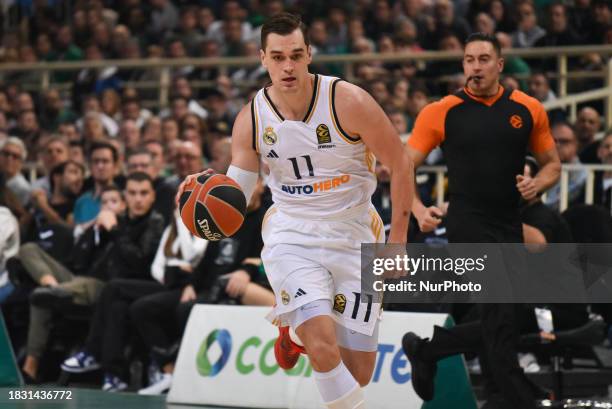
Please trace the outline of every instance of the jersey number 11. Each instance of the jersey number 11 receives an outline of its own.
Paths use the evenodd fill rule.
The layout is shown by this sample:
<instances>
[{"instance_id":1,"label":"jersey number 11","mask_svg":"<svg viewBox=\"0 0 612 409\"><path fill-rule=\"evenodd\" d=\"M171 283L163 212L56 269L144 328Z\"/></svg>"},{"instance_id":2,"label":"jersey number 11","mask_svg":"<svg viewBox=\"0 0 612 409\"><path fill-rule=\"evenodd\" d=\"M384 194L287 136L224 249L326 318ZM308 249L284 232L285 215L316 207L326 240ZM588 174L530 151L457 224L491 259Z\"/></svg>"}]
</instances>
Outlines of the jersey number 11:
<instances>
[{"instance_id":1,"label":"jersey number 11","mask_svg":"<svg viewBox=\"0 0 612 409\"><path fill-rule=\"evenodd\" d=\"M302 178L298 164L298 158L294 157L290 158L287 159L291 161L295 175L297 179L302 179ZM310 155L302 155L301 157L305 159L306 164L309 174L310 177L314 176L314 170L311 159Z\"/></svg>"}]
</instances>

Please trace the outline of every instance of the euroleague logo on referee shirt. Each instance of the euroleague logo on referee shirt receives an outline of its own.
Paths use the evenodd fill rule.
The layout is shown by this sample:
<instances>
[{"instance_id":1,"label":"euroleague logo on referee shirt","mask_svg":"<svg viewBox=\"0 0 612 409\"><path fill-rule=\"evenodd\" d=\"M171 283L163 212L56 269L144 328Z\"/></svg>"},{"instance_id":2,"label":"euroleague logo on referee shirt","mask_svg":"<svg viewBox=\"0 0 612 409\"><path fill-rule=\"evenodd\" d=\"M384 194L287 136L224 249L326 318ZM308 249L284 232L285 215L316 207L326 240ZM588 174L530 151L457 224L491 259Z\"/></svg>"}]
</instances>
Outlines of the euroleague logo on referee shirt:
<instances>
[{"instance_id":1,"label":"euroleague logo on referee shirt","mask_svg":"<svg viewBox=\"0 0 612 409\"><path fill-rule=\"evenodd\" d=\"M510 117L509 122L510 124L513 128L518 129L522 128L523 124L523 121L520 115L516 114L515 114Z\"/></svg>"}]
</instances>

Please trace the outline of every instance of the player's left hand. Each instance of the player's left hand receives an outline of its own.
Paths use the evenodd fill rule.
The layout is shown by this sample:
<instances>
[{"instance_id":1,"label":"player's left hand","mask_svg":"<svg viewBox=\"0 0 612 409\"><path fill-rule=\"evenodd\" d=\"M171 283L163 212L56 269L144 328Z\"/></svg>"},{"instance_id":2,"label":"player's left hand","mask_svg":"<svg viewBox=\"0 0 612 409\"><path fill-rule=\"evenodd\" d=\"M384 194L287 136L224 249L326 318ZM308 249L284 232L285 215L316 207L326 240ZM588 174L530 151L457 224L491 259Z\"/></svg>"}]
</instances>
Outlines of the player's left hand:
<instances>
[{"instance_id":1,"label":"player's left hand","mask_svg":"<svg viewBox=\"0 0 612 409\"><path fill-rule=\"evenodd\" d=\"M516 186L521 195L525 200L529 200L533 199L537 196L538 190L537 192L537 187L534 179L529 176L523 175L517 175L516 178L517 182Z\"/></svg>"},{"instance_id":2,"label":"player's left hand","mask_svg":"<svg viewBox=\"0 0 612 409\"><path fill-rule=\"evenodd\" d=\"M214 170L209 168L199 173L188 175L183 182L179 185L175 198L175 203L178 209L179 205L179 200L186 186L190 184L201 175L210 175L214 173Z\"/></svg>"},{"instance_id":3,"label":"player's left hand","mask_svg":"<svg viewBox=\"0 0 612 409\"><path fill-rule=\"evenodd\" d=\"M237 298L244 294L245 291L248 284L251 280L249 274L244 270L238 270L232 273L231 273L225 290L228 295L233 298Z\"/></svg>"}]
</instances>

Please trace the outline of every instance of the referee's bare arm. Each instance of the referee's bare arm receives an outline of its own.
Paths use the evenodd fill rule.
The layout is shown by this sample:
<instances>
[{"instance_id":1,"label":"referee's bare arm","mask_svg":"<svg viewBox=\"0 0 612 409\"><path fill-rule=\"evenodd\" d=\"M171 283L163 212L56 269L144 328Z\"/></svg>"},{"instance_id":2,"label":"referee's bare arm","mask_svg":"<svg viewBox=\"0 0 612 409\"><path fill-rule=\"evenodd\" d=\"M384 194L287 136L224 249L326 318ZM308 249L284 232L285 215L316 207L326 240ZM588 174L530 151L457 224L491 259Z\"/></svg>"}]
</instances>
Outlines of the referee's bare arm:
<instances>
[{"instance_id":1,"label":"referee's bare arm","mask_svg":"<svg viewBox=\"0 0 612 409\"><path fill-rule=\"evenodd\" d=\"M529 98L523 102L529 109L533 119L534 124L529 139L529 149L538 163L540 169L537 175L533 178L523 175L516 175L516 186L524 200L530 200L534 198L539 194L544 192L557 183L560 176L561 164L551 132L547 114L541 103L533 98Z\"/></svg>"},{"instance_id":2,"label":"referee's bare arm","mask_svg":"<svg viewBox=\"0 0 612 409\"><path fill-rule=\"evenodd\" d=\"M411 158L402 144L398 134L385 113L375 100L367 92L355 85L343 81L338 84L336 91L335 104L337 108L338 119L344 129L351 136L360 137L365 144L381 163L388 167L391 172L391 190L392 212L391 229L387 243L405 243L407 239L408 224L414 193L414 168Z\"/></svg>"}]
</instances>

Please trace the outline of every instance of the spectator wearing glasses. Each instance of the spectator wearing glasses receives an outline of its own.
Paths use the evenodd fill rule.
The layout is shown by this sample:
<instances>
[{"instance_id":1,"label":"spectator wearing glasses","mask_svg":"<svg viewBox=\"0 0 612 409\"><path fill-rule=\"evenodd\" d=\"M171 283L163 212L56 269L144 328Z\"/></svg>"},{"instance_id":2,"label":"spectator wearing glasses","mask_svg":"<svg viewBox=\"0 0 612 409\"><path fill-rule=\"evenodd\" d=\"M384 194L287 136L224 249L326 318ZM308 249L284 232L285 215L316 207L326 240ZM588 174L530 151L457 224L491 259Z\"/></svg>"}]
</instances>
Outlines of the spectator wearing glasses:
<instances>
[{"instance_id":1,"label":"spectator wearing glasses","mask_svg":"<svg viewBox=\"0 0 612 409\"><path fill-rule=\"evenodd\" d=\"M179 141L175 148L174 157L174 175L168 178L167 182L175 191L184 178L189 175L200 172L204 169L203 165L202 152L201 147L189 141Z\"/></svg>"},{"instance_id":2,"label":"spectator wearing glasses","mask_svg":"<svg viewBox=\"0 0 612 409\"><path fill-rule=\"evenodd\" d=\"M2 173L6 181L6 186L18 199L22 206L29 204L31 197L31 185L22 174L23 164L27 157L27 150L22 140L17 137L9 137L0 143L0 173Z\"/></svg>"},{"instance_id":3,"label":"spectator wearing glasses","mask_svg":"<svg viewBox=\"0 0 612 409\"><path fill-rule=\"evenodd\" d=\"M575 132L573 128L569 123L561 122L554 125L551 130L554 139L561 163L566 164L581 164L578 154L578 140ZM572 171L569 172L568 191L568 204L579 203L584 192L583 192L587 177L587 172L584 170ZM547 192L545 204L558 210L561 198L560 195L560 181Z\"/></svg>"},{"instance_id":4,"label":"spectator wearing glasses","mask_svg":"<svg viewBox=\"0 0 612 409\"><path fill-rule=\"evenodd\" d=\"M118 161L118 151L113 145L107 142L101 141L92 143L89 160L90 164L90 169L94 185L91 189L83 193L76 201L74 211L74 220L76 224L80 224L87 223L95 219L100 210L100 195L104 187L111 185L116 172Z\"/></svg>"}]
</instances>

